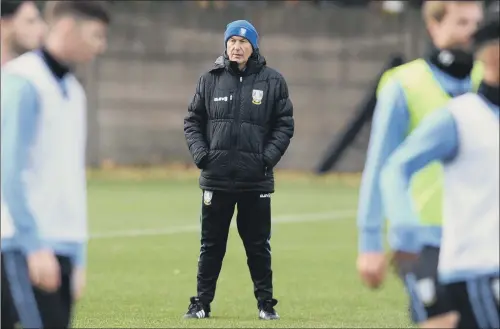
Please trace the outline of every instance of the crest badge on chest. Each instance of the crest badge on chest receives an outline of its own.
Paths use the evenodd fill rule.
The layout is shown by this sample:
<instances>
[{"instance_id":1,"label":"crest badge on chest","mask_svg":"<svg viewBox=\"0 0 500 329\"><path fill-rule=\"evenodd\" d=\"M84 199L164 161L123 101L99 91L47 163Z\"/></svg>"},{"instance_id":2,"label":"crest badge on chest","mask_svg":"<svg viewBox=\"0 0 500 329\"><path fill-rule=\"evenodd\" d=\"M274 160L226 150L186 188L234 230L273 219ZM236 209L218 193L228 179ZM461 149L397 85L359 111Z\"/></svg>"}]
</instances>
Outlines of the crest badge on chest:
<instances>
[{"instance_id":1,"label":"crest badge on chest","mask_svg":"<svg viewBox=\"0 0 500 329\"><path fill-rule=\"evenodd\" d=\"M252 92L252 103L256 105L260 105L262 103L263 95L263 91L261 90L254 89Z\"/></svg>"}]
</instances>

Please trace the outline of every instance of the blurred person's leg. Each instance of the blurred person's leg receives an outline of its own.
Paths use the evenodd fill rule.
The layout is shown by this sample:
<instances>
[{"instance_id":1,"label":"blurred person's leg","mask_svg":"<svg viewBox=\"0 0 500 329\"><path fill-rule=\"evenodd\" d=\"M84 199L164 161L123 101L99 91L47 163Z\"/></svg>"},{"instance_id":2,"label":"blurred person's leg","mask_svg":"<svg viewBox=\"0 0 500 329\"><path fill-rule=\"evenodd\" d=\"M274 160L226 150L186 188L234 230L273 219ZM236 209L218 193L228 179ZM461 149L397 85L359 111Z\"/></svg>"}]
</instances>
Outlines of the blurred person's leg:
<instances>
[{"instance_id":1,"label":"blurred person's leg","mask_svg":"<svg viewBox=\"0 0 500 329\"><path fill-rule=\"evenodd\" d=\"M61 271L61 284L58 290L50 294L34 287L35 296L42 319L45 328L67 328L71 326L72 313L74 300L72 290L72 274L74 269L70 257L58 256L57 257Z\"/></svg>"},{"instance_id":2,"label":"blurred person's leg","mask_svg":"<svg viewBox=\"0 0 500 329\"><path fill-rule=\"evenodd\" d=\"M411 316L414 322L418 324L421 328L454 328L458 319L457 314L453 310L452 304L444 286L438 282L438 272L439 248L433 247L424 247L416 261L395 260L399 265L399 271L404 281L407 292L410 298L410 306Z\"/></svg>"},{"instance_id":3,"label":"blurred person's leg","mask_svg":"<svg viewBox=\"0 0 500 329\"><path fill-rule=\"evenodd\" d=\"M461 281L449 284L445 286L457 312L457 316L459 320L455 328L462 329L489 328L500 328L500 320L499 316L500 312L499 282L500 278L494 275L486 275L484 276L477 276L466 281Z\"/></svg>"},{"instance_id":4,"label":"blurred person's leg","mask_svg":"<svg viewBox=\"0 0 500 329\"><path fill-rule=\"evenodd\" d=\"M271 264L271 248L270 244L271 232L271 194L263 193L250 192L248 193L241 193L237 205L238 210L237 221L238 231L244 245L247 257L247 261L254 287L254 293L258 306L260 312L259 316L264 319L276 319L279 317L273 307L278 303L273 297L273 284L272 280L273 274Z\"/></svg>"},{"instance_id":5,"label":"blurred person's leg","mask_svg":"<svg viewBox=\"0 0 500 329\"><path fill-rule=\"evenodd\" d=\"M26 259L19 251L7 252L2 254L2 300L4 297L3 290L7 287L8 295L4 296L13 303L6 303L7 308L4 315L4 305L2 301L2 328L8 328L18 319L22 327L27 328L68 328L71 323L71 318L73 303L71 287L71 276L73 269L72 261L67 257L57 256L61 273L61 283L58 289L52 292L48 292L32 285L29 275ZM5 320L3 316L8 316ZM6 321L5 327L3 322Z\"/></svg>"},{"instance_id":6,"label":"blurred person's leg","mask_svg":"<svg viewBox=\"0 0 500 329\"><path fill-rule=\"evenodd\" d=\"M6 276L3 255L1 257L1 328L6 329L12 329L16 326L17 320L17 314L14 306L12 297L8 281Z\"/></svg>"}]
</instances>

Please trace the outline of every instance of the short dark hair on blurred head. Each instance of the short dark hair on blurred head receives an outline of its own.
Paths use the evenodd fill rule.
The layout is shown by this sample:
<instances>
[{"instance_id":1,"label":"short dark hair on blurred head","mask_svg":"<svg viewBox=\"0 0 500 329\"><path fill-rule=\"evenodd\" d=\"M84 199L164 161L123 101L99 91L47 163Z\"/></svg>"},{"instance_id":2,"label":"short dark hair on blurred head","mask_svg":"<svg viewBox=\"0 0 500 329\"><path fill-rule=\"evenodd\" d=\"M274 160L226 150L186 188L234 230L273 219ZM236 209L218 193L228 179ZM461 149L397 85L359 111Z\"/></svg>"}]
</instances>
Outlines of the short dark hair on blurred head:
<instances>
[{"instance_id":1,"label":"short dark hair on blurred head","mask_svg":"<svg viewBox=\"0 0 500 329\"><path fill-rule=\"evenodd\" d=\"M47 20L57 19L57 18L68 15L83 19L91 19L100 21L106 24L109 24L111 20L109 12L104 1L69 0L65 0L61 1L50 1L47 3L46 12L45 12Z\"/></svg>"},{"instance_id":2,"label":"short dark hair on blurred head","mask_svg":"<svg viewBox=\"0 0 500 329\"><path fill-rule=\"evenodd\" d=\"M2 0L0 5L1 11L1 18L8 18L14 16L17 12L19 8L25 1L8 1Z\"/></svg>"}]
</instances>

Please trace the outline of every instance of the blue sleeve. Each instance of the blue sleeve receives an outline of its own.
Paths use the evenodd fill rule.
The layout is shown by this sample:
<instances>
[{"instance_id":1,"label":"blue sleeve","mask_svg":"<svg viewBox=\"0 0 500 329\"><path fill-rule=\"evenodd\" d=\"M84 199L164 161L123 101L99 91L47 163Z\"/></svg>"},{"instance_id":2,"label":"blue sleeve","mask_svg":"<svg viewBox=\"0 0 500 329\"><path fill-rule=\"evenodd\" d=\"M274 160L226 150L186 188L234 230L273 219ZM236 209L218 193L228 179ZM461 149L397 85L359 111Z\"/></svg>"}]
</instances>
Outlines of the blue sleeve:
<instances>
[{"instance_id":1,"label":"blue sleeve","mask_svg":"<svg viewBox=\"0 0 500 329\"><path fill-rule=\"evenodd\" d=\"M414 209L409 187L412 175L432 162L437 161L448 162L456 156L459 146L458 135L456 125L451 113L444 109L435 112L422 121L421 125L416 129L394 153L388 161L383 170L381 184L386 211L392 227L401 228L419 226L419 219L417 213Z\"/></svg>"},{"instance_id":2,"label":"blue sleeve","mask_svg":"<svg viewBox=\"0 0 500 329\"><path fill-rule=\"evenodd\" d=\"M360 191L357 220L359 232L359 246L360 252L378 252L383 251L383 232L385 221L379 182L380 172L386 160L393 151L398 147L405 138L409 123L409 116L405 97L402 89L398 82L392 81L386 86L382 90L378 98L375 110L365 166L363 173Z\"/></svg>"},{"instance_id":3,"label":"blue sleeve","mask_svg":"<svg viewBox=\"0 0 500 329\"><path fill-rule=\"evenodd\" d=\"M78 250L77 253L75 257L75 266L81 268L85 267L86 266L87 258L87 243L82 243L78 246Z\"/></svg>"},{"instance_id":4,"label":"blue sleeve","mask_svg":"<svg viewBox=\"0 0 500 329\"><path fill-rule=\"evenodd\" d=\"M2 81L2 116L1 139L1 184L2 196L11 214L16 232L14 238L18 240L25 253L30 253L42 248L35 219L27 200L27 186L24 175L26 170L30 165L30 153L38 128L38 123L40 111L37 92L31 83L19 77L13 77Z\"/></svg>"}]
</instances>

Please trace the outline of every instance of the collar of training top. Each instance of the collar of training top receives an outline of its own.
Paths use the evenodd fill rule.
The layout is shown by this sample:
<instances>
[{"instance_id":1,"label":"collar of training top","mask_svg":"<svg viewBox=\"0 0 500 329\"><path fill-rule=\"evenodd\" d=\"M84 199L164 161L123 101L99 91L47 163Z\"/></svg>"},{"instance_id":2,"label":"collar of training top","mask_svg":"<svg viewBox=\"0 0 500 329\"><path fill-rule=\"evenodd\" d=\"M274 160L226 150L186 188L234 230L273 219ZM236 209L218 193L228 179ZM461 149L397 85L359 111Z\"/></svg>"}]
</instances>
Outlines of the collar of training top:
<instances>
[{"instance_id":1,"label":"collar of training top","mask_svg":"<svg viewBox=\"0 0 500 329\"><path fill-rule=\"evenodd\" d=\"M474 58L473 53L461 49L455 48L443 49L439 49L434 46L432 46L427 56L428 61L432 63L442 71L458 79L463 79L469 76L473 68L474 64Z\"/></svg>"},{"instance_id":2,"label":"collar of training top","mask_svg":"<svg viewBox=\"0 0 500 329\"><path fill-rule=\"evenodd\" d=\"M500 88L497 84L497 86L493 86L489 85L484 82L480 85L478 92L478 93L482 95L489 101L494 104L498 106L500 106Z\"/></svg>"},{"instance_id":3,"label":"collar of training top","mask_svg":"<svg viewBox=\"0 0 500 329\"><path fill-rule=\"evenodd\" d=\"M47 65L52 72L56 77L60 79L64 77L70 71L69 67L56 60L54 56L50 54L50 53L46 48L42 48L41 53Z\"/></svg>"}]
</instances>

